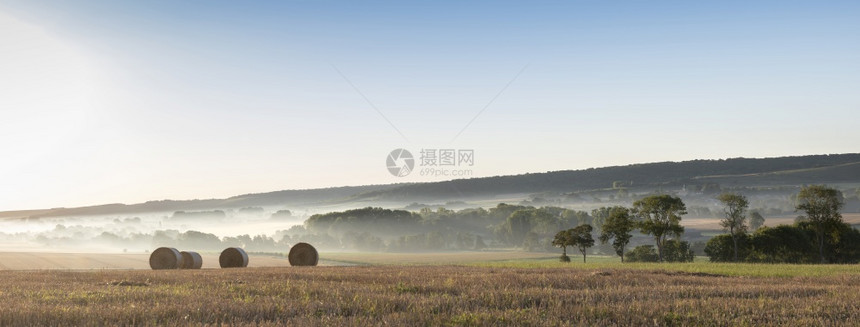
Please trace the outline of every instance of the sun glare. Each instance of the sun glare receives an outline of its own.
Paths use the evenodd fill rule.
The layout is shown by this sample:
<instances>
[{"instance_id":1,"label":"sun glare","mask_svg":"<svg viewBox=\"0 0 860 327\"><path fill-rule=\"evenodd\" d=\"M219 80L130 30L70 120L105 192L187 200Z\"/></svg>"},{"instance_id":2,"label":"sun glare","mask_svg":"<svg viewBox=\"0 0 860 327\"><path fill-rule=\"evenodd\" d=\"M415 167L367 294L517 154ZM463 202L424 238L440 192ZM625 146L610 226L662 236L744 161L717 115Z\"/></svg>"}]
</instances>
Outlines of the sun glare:
<instances>
[{"instance_id":1,"label":"sun glare","mask_svg":"<svg viewBox=\"0 0 860 327\"><path fill-rule=\"evenodd\" d=\"M0 177L8 187L0 189L3 207L13 203L19 208L33 193L26 190L41 187L40 179L49 177L40 174L31 174L33 167L47 165L75 150L74 142L88 130L87 124L92 124L94 111L95 71L90 61L84 53L38 26L17 19L6 14L0 13L0 88L0 136L4 145L4 160L0 161Z\"/></svg>"}]
</instances>

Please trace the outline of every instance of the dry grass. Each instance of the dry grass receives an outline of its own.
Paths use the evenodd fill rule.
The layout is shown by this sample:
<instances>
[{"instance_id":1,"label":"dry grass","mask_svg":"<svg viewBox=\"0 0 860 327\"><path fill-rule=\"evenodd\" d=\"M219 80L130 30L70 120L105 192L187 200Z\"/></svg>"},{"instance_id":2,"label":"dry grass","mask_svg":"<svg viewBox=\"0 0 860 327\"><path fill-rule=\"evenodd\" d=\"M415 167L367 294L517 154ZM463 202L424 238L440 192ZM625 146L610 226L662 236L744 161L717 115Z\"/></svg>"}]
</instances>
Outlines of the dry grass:
<instances>
[{"instance_id":1,"label":"dry grass","mask_svg":"<svg viewBox=\"0 0 860 327\"><path fill-rule=\"evenodd\" d=\"M713 274L662 270L476 267L440 266L371 266L367 267L301 267L152 271L0 271L3 286L0 290L0 325L213 325L222 323L244 325L528 325L552 326L576 325L849 325L860 321L860 272L821 277L730 277Z\"/></svg>"},{"instance_id":2,"label":"dry grass","mask_svg":"<svg viewBox=\"0 0 860 327\"><path fill-rule=\"evenodd\" d=\"M468 251L464 252L441 252L419 253L375 253L345 252L341 253L331 252L320 253L320 259L347 264L358 265L447 265L468 264L478 262L509 261L543 259L557 259L559 254L555 253L512 251Z\"/></svg>"},{"instance_id":3,"label":"dry grass","mask_svg":"<svg viewBox=\"0 0 860 327\"><path fill-rule=\"evenodd\" d=\"M0 270L65 269L150 269L148 261L150 254L142 253L61 253L39 252L0 252ZM249 258L249 267L272 267L289 266L289 263L285 257L280 257L251 254ZM200 253L203 261L202 268L219 268L219 253ZM321 265L327 265L337 264L321 259Z\"/></svg>"}]
</instances>

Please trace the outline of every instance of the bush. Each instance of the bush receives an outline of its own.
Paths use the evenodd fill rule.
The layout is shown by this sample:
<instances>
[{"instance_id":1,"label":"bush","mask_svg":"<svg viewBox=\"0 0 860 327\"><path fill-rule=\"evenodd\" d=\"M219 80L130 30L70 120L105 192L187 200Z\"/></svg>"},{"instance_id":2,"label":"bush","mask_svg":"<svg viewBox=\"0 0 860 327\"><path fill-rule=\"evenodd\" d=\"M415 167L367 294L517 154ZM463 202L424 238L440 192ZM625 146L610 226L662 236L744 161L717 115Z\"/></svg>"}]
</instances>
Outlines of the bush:
<instances>
[{"instance_id":1,"label":"bush","mask_svg":"<svg viewBox=\"0 0 860 327\"><path fill-rule=\"evenodd\" d=\"M714 237L709 240L706 245L704 251L711 262L732 262L734 258L734 247L731 235L727 234L723 234ZM749 246L750 240L749 235L744 234L739 235L738 244L738 261L745 261L750 252Z\"/></svg>"},{"instance_id":2,"label":"bush","mask_svg":"<svg viewBox=\"0 0 860 327\"><path fill-rule=\"evenodd\" d=\"M813 242L815 236L813 231L802 228L797 225L780 225L772 228L767 227L763 227L755 232L750 241L753 253L749 256L749 261L758 262L781 263L814 263L818 261L817 255L817 251Z\"/></svg>"},{"instance_id":3,"label":"bush","mask_svg":"<svg viewBox=\"0 0 860 327\"><path fill-rule=\"evenodd\" d=\"M659 257L653 245L642 245L636 247L630 251L625 254L626 260L629 262L659 262Z\"/></svg>"},{"instance_id":4,"label":"bush","mask_svg":"<svg viewBox=\"0 0 860 327\"><path fill-rule=\"evenodd\" d=\"M562 257L561 255L559 259L560 261L561 262L569 262L571 261L570 257L566 255L562 255Z\"/></svg>"},{"instance_id":5,"label":"bush","mask_svg":"<svg viewBox=\"0 0 860 327\"><path fill-rule=\"evenodd\" d=\"M739 261L777 263L818 263L818 255L814 230L809 222L802 221L791 225L781 225L774 227L763 227L751 235L742 235L739 240ZM835 263L860 263L860 232L849 225L843 223L832 226L832 231L825 240L826 256L828 262ZM708 241L705 250L711 262L731 262L733 258L732 236L726 234L714 237Z\"/></svg>"},{"instance_id":6,"label":"bush","mask_svg":"<svg viewBox=\"0 0 860 327\"><path fill-rule=\"evenodd\" d=\"M667 240L663 249L664 262L693 262L695 255L690 246L689 242L673 240ZM642 245L634 248L633 250L626 253L626 260L633 262L659 262L659 256L654 246L650 245Z\"/></svg>"},{"instance_id":7,"label":"bush","mask_svg":"<svg viewBox=\"0 0 860 327\"><path fill-rule=\"evenodd\" d=\"M663 258L665 262L691 262L695 259L695 254L691 248L689 242L683 241L673 240L669 240L665 242L663 250Z\"/></svg>"},{"instance_id":8,"label":"bush","mask_svg":"<svg viewBox=\"0 0 860 327\"><path fill-rule=\"evenodd\" d=\"M835 228L837 230L826 241L826 245L828 248L828 261L832 263L860 263L860 231L847 224L841 224Z\"/></svg>"}]
</instances>

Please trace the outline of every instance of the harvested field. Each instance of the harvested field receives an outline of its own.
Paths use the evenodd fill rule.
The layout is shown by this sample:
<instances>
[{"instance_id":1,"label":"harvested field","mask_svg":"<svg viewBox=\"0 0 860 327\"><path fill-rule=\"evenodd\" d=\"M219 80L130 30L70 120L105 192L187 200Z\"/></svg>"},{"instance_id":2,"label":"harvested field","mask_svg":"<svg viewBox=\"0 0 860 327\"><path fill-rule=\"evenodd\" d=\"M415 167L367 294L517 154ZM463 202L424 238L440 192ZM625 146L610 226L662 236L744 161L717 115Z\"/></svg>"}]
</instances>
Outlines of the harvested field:
<instances>
[{"instance_id":1,"label":"harvested field","mask_svg":"<svg viewBox=\"0 0 860 327\"><path fill-rule=\"evenodd\" d=\"M556 258L556 254L549 253L515 252L497 251L499 252L458 252L436 253L319 253L319 266L385 265L465 264L476 262L511 260ZM0 270L75 269L151 269L148 262L150 254L142 253L61 253L39 252L0 252ZM249 262L248 267L283 267L290 266L288 258L269 255L249 254ZM200 253L203 260L202 269L220 268L219 261L219 253L205 253Z\"/></svg>"},{"instance_id":2,"label":"harvested field","mask_svg":"<svg viewBox=\"0 0 860 327\"><path fill-rule=\"evenodd\" d=\"M860 320L860 272L824 277L730 277L717 274L683 273L661 270L542 268L535 269L441 266L373 266L369 267L301 267L150 271L2 271L0 275L5 285L0 294L0 325L192 325L211 324L256 325L518 325L563 326L570 325L793 325L850 325Z\"/></svg>"},{"instance_id":3,"label":"harvested field","mask_svg":"<svg viewBox=\"0 0 860 327\"><path fill-rule=\"evenodd\" d=\"M0 252L0 270L29 270L52 269L68 270L89 269L150 269L148 261L150 255L146 253L102 253L98 254L90 253L57 253L35 252ZM281 257L251 254L248 267L281 267L290 266L286 257ZM202 268L219 268L219 253L200 253L203 260ZM343 263L333 262L320 259L320 265L344 265Z\"/></svg>"},{"instance_id":4,"label":"harvested field","mask_svg":"<svg viewBox=\"0 0 860 327\"><path fill-rule=\"evenodd\" d=\"M553 253L510 251L474 251L472 252L448 252L426 253L320 253L320 260L327 260L339 262L347 264L368 265L410 265L467 264L477 262L518 260L546 259L548 258L557 259L558 254Z\"/></svg>"}]
</instances>

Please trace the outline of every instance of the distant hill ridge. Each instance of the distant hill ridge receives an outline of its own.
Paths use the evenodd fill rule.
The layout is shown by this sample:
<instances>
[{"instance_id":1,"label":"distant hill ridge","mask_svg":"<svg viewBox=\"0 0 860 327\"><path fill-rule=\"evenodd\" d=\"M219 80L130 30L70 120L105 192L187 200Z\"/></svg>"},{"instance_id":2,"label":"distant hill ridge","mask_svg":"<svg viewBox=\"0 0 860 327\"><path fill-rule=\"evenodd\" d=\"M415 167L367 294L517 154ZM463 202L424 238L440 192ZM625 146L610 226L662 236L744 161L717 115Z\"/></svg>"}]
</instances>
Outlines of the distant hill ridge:
<instances>
[{"instance_id":1,"label":"distant hill ridge","mask_svg":"<svg viewBox=\"0 0 860 327\"><path fill-rule=\"evenodd\" d=\"M176 201L172 200L154 201L131 205L111 204L84 207L21 211L31 218L61 216L93 215L191 210L206 210L218 208L238 208L250 206L283 205L291 206L377 201L454 200L494 197L507 194L554 192L571 192L612 187L613 182L618 181L634 187L651 187L703 183L729 183L733 185L779 185L846 182L860 182L860 153L846 154L815 155L769 158L737 158L713 160L695 160L679 162L663 162L537 173L452 180L448 181L421 183L355 186L300 190L286 190L263 193L241 195L224 199L192 200ZM22 218L9 212L0 212L0 217Z\"/></svg>"}]
</instances>

